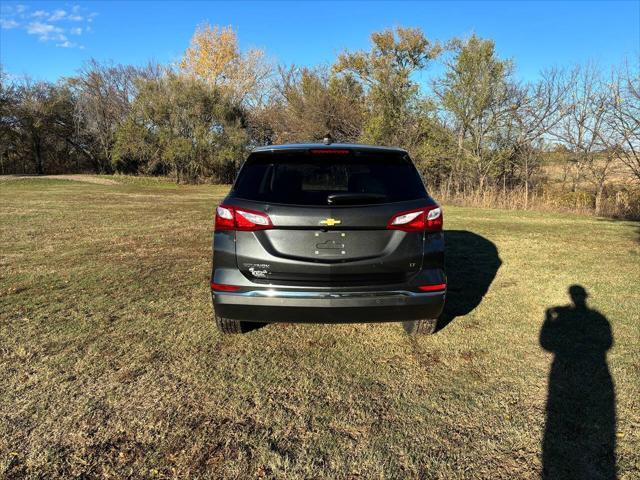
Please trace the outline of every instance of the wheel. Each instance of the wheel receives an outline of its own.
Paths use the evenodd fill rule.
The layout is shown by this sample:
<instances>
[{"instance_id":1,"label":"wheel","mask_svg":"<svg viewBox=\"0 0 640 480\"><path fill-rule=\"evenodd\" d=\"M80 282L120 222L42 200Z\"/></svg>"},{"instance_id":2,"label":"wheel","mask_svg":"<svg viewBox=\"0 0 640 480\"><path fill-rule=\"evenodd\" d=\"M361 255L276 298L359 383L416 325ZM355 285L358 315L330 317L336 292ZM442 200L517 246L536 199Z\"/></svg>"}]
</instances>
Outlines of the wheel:
<instances>
[{"instance_id":1,"label":"wheel","mask_svg":"<svg viewBox=\"0 0 640 480\"><path fill-rule=\"evenodd\" d=\"M217 329L224 334L238 334L247 333L261 328L266 325L260 322L244 321L229 319L215 315Z\"/></svg>"},{"instance_id":2,"label":"wheel","mask_svg":"<svg viewBox=\"0 0 640 480\"><path fill-rule=\"evenodd\" d=\"M433 334L437 327L437 319L422 319L418 320L408 321L403 322L404 330L410 335Z\"/></svg>"},{"instance_id":3,"label":"wheel","mask_svg":"<svg viewBox=\"0 0 640 480\"><path fill-rule=\"evenodd\" d=\"M246 323L239 320L234 320L225 318L215 315L216 325L219 331L225 334L237 334L242 333L245 331L243 323Z\"/></svg>"}]
</instances>

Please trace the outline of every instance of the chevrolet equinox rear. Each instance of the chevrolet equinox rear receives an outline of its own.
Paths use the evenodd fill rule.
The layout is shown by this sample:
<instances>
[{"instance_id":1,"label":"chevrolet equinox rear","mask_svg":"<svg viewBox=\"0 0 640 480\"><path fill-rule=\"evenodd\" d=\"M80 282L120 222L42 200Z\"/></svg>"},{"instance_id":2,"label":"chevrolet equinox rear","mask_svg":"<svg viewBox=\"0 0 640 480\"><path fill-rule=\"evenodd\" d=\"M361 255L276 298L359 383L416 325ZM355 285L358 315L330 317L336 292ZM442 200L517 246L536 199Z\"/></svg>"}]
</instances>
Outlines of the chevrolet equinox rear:
<instances>
[{"instance_id":1,"label":"chevrolet equinox rear","mask_svg":"<svg viewBox=\"0 0 640 480\"><path fill-rule=\"evenodd\" d=\"M444 259L443 215L440 208L427 193L419 175L407 153L402 149L348 144L308 144L260 147L250 154L241 169L230 193L216 209L211 288L217 326L223 333L242 333L251 323L290 322L403 322L408 333L433 333L445 301L446 283Z\"/></svg>"}]
</instances>

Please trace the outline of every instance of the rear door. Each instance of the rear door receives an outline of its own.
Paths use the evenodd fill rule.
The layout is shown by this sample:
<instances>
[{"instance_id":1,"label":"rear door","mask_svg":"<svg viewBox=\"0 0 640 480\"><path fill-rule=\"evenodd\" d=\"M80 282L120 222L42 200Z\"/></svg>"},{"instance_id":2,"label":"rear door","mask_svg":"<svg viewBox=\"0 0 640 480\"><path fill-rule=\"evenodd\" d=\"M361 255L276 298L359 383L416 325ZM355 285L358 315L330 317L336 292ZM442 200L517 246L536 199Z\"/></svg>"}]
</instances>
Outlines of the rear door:
<instances>
[{"instance_id":1,"label":"rear door","mask_svg":"<svg viewBox=\"0 0 640 480\"><path fill-rule=\"evenodd\" d=\"M238 267L249 278L257 282L291 286L338 287L392 284L402 283L421 268L424 233L387 229L388 221L397 213L425 206L430 201L418 174L406 153L390 151L364 151L335 148L268 152L252 155L243 166L231 196L234 206L265 212L270 218L274 227L266 230L236 232L236 251Z\"/></svg>"}]
</instances>

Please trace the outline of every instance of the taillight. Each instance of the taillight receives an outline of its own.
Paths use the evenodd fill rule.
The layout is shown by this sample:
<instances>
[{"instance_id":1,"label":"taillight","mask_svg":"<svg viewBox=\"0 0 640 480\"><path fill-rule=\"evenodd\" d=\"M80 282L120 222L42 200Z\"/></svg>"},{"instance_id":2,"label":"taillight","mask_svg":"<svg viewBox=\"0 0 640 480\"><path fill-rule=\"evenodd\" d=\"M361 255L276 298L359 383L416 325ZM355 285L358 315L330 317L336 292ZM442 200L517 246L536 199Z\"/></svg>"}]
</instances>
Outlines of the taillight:
<instances>
[{"instance_id":1,"label":"taillight","mask_svg":"<svg viewBox=\"0 0 640 480\"><path fill-rule=\"evenodd\" d=\"M422 285L417 287L419 290L427 292L440 291L446 290L446 284L442 283L443 284Z\"/></svg>"},{"instance_id":2,"label":"taillight","mask_svg":"<svg viewBox=\"0 0 640 480\"><path fill-rule=\"evenodd\" d=\"M401 212L393 216L387 224L387 229L395 229L409 232L426 231L430 232L441 231L443 226L443 220L442 211L439 206L435 205L427 208Z\"/></svg>"},{"instance_id":3,"label":"taillight","mask_svg":"<svg viewBox=\"0 0 640 480\"><path fill-rule=\"evenodd\" d=\"M396 229L410 232L413 231L423 231L425 227L425 213L423 209L411 211L402 212L392 217L387 226L388 229Z\"/></svg>"},{"instance_id":4,"label":"taillight","mask_svg":"<svg viewBox=\"0 0 640 480\"><path fill-rule=\"evenodd\" d=\"M215 228L217 231L226 230L250 231L263 230L274 227L268 215L258 211L238 208L224 205L219 205L216 210L215 223Z\"/></svg>"},{"instance_id":5,"label":"taillight","mask_svg":"<svg viewBox=\"0 0 640 480\"><path fill-rule=\"evenodd\" d=\"M426 211L426 226L425 230L431 232L442 231L443 227L443 216L442 209L438 206L429 207Z\"/></svg>"},{"instance_id":6,"label":"taillight","mask_svg":"<svg viewBox=\"0 0 640 480\"><path fill-rule=\"evenodd\" d=\"M228 230L235 230L234 212L232 208L223 206L221 205L216 208L215 223L215 231Z\"/></svg>"},{"instance_id":7,"label":"taillight","mask_svg":"<svg viewBox=\"0 0 640 480\"><path fill-rule=\"evenodd\" d=\"M213 282L211 282L211 289L214 290L220 291L231 292L239 290L241 288L240 286L224 284L220 284Z\"/></svg>"}]
</instances>

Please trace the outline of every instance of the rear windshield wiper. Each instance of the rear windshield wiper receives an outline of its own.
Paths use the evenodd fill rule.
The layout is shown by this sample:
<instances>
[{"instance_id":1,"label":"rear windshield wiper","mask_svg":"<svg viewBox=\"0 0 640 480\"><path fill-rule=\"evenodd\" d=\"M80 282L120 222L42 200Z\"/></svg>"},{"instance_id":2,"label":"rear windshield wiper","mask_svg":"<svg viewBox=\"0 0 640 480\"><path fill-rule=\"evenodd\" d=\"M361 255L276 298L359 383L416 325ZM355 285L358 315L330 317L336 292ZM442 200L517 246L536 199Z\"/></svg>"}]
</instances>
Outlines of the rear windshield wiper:
<instances>
[{"instance_id":1,"label":"rear windshield wiper","mask_svg":"<svg viewBox=\"0 0 640 480\"><path fill-rule=\"evenodd\" d=\"M334 204L351 204L374 203L382 202L388 198L387 195L371 193L337 193L328 195L327 199L327 203L331 205Z\"/></svg>"}]
</instances>

